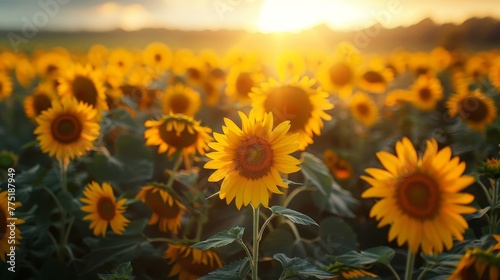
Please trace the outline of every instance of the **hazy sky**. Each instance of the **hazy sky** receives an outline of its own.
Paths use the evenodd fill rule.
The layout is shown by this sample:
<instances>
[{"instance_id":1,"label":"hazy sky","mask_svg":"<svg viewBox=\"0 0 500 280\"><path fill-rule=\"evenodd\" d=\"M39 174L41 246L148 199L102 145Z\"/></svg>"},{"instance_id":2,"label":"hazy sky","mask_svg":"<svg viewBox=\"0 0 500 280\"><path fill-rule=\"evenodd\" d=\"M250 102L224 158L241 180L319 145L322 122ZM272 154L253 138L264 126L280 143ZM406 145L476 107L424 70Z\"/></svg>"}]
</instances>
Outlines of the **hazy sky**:
<instances>
[{"instance_id":1,"label":"hazy sky","mask_svg":"<svg viewBox=\"0 0 500 280\"><path fill-rule=\"evenodd\" d=\"M500 0L323 0L142 0L24 0L0 0L0 29L20 29L29 24L34 24L40 29L63 30L107 30L117 28L131 30L147 27L160 27L197 30L206 29L245 29L253 31L271 31L296 30L322 23L326 23L335 29L349 30L367 27L378 21L385 27L414 24L427 17L439 23L449 22L460 23L472 16L480 17L489 16L500 18Z\"/></svg>"}]
</instances>

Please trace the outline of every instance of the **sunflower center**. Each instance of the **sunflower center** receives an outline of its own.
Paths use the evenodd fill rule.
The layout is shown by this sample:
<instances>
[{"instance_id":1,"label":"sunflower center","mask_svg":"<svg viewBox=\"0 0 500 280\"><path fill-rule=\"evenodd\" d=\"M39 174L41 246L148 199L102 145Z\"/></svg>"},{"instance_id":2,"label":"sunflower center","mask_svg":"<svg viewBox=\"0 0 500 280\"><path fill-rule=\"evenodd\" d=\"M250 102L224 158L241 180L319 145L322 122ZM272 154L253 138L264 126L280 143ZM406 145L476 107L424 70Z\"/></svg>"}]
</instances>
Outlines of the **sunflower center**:
<instances>
[{"instance_id":1,"label":"sunflower center","mask_svg":"<svg viewBox=\"0 0 500 280\"><path fill-rule=\"evenodd\" d=\"M170 206L167 201L163 201L163 200L159 191L156 192L148 191L145 197L146 204L151 208L153 212L159 216L160 218L171 219L175 218L180 212L180 209L177 203L175 202Z\"/></svg>"},{"instance_id":2,"label":"sunflower center","mask_svg":"<svg viewBox=\"0 0 500 280\"><path fill-rule=\"evenodd\" d=\"M188 77L189 77L195 80L200 80L201 78L201 73L198 69L191 67L187 69L187 73Z\"/></svg>"},{"instance_id":3,"label":"sunflower center","mask_svg":"<svg viewBox=\"0 0 500 280\"><path fill-rule=\"evenodd\" d=\"M46 69L46 73L47 75L51 75L57 71L58 69L58 67L52 64L49 64Z\"/></svg>"},{"instance_id":4,"label":"sunflower center","mask_svg":"<svg viewBox=\"0 0 500 280\"><path fill-rule=\"evenodd\" d=\"M295 131L305 128L312 114L313 107L310 100L307 92L299 87L287 85L273 89L271 91L264 103L264 106L267 112L272 112L276 121L281 122L289 120L291 124L290 131Z\"/></svg>"},{"instance_id":5,"label":"sunflower center","mask_svg":"<svg viewBox=\"0 0 500 280\"><path fill-rule=\"evenodd\" d=\"M420 100L425 101L429 101L431 99L432 95L432 93L430 89L426 87L421 89L418 92Z\"/></svg>"},{"instance_id":6,"label":"sunflower center","mask_svg":"<svg viewBox=\"0 0 500 280\"><path fill-rule=\"evenodd\" d=\"M81 121L79 120L77 116L70 114L62 114L57 116L52 123L51 128L51 132L54 139L60 143L68 144L77 141L80 137L83 129Z\"/></svg>"},{"instance_id":7,"label":"sunflower center","mask_svg":"<svg viewBox=\"0 0 500 280\"><path fill-rule=\"evenodd\" d=\"M342 62L340 62L333 65L329 68L329 77L332 83L337 86L344 86L350 83L352 78L353 78L353 73L350 67L346 64Z\"/></svg>"},{"instance_id":8,"label":"sunflower center","mask_svg":"<svg viewBox=\"0 0 500 280\"><path fill-rule=\"evenodd\" d=\"M366 81L370 83L381 83L385 82L385 80L383 76L379 73L375 71L366 71L362 76L362 78Z\"/></svg>"},{"instance_id":9,"label":"sunflower center","mask_svg":"<svg viewBox=\"0 0 500 280\"><path fill-rule=\"evenodd\" d=\"M370 111L370 107L367 104L363 103L359 103L361 104L357 104L356 107L357 112L362 116L365 117L369 116Z\"/></svg>"},{"instance_id":10,"label":"sunflower center","mask_svg":"<svg viewBox=\"0 0 500 280\"><path fill-rule=\"evenodd\" d=\"M103 197L101 198L100 198L97 204L97 210L100 217L101 218L105 220L111 220L115 217L116 213L115 203L109 198L107 197Z\"/></svg>"},{"instance_id":11,"label":"sunflower center","mask_svg":"<svg viewBox=\"0 0 500 280\"><path fill-rule=\"evenodd\" d=\"M176 131L173 126L171 130L167 130L168 122L165 122L163 125L159 126L159 130L160 138L167 144L177 149L181 149L192 145L196 143L198 136L196 132L192 134L186 128L180 132ZM191 124L185 123L186 126L190 126ZM171 122L178 122L175 120L171 120Z\"/></svg>"},{"instance_id":12,"label":"sunflower center","mask_svg":"<svg viewBox=\"0 0 500 280\"><path fill-rule=\"evenodd\" d=\"M159 54L155 54L154 59L156 62L160 62L162 60L162 56Z\"/></svg>"},{"instance_id":13,"label":"sunflower center","mask_svg":"<svg viewBox=\"0 0 500 280\"><path fill-rule=\"evenodd\" d=\"M3 84L4 83L0 82L0 94L2 92L3 88Z\"/></svg>"},{"instance_id":14,"label":"sunflower center","mask_svg":"<svg viewBox=\"0 0 500 280\"><path fill-rule=\"evenodd\" d=\"M236 151L234 162L239 173L243 176L249 179L258 179L264 176L269 172L273 162L273 152L269 143L264 139L258 136L251 136L251 137L241 142Z\"/></svg>"},{"instance_id":15,"label":"sunflower center","mask_svg":"<svg viewBox=\"0 0 500 280\"><path fill-rule=\"evenodd\" d=\"M7 221L6 216L3 210L0 209L0 240L3 240L3 237L6 235L7 231Z\"/></svg>"},{"instance_id":16,"label":"sunflower center","mask_svg":"<svg viewBox=\"0 0 500 280\"><path fill-rule=\"evenodd\" d=\"M415 174L403 179L403 180L399 185L396 194L397 201L403 212L411 217L422 220L431 218L436 215L440 205L439 187L434 179L424 174Z\"/></svg>"},{"instance_id":17,"label":"sunflower center","mask_svg":"<svg viewBox=\"0 0 500 280\"><path fill-rule=\"evenodd\" d=\"M484 120L488 115L489 111L487 106L484 101L475 97L467 97L462 99L459 104L460 108L459 112L462 117L473 122L480 122Z\"/></svg>"},{"instance_id":18,"label":"sunflower center","mask_svg":"<svg viewBox=\"0 0 500 280\"><path fill-rule=\"evenodd\" d=\"M424 66L420 66L415 69L415 72L417 76L428 74L427 73L429 72L429 68L428 68Z\"/></svg>"},{"instance_id":19,"label":"sunflower center","mask_svg":"<svg viewBox=\"0 0 500 280\"><path fill-rule=\"evenodd\" d=\"M175 94L171 97L170 102L170 107L173 113L175 114L180 113L185 114L189 106L190 102L189 98L184 94L180 93L179 94Z\"/></svg>"},{"instance_id":20,"label":"sunflower center","mask_svg":"<svg viewBox=\"0 0 500 280\"><path fill-rule=\"evenodd\" d=\"M253 81L249 73L243 72L238 75L236 82L236 90L238 95L246 97L251 90L251 89L254 85Z\"/></svg>"},{"instance_id":21,"label":"sunflower center","mask_svg":"<svg viewBox=\"0 0 500 280\"><path fill-rule=\"evenodd\" d=\"M120 68L122 68L124 65L123 61L118 61L118 63L117 63Z\"/></svg>"},{"instance_id":22,"label":"sunflower center","mask_svg":"<svg viewBox=\"0 0 500 280\"><path fill-rule=\"evenodd\" d=\"M38 94L34 96L33 103L34 109L37 116L43 111L51 107L51 101L49 97L45 94ZM1 92L1 87L0 90Z\"/></svg>"},{"instance_id":23,"label":"sunflower center","mask_svg":"<svg viewBox=\"0 0 500 280\"><path fill-rule=\"evenodd\" d=\"M93 81L86 77L82 76L76 76L72 84L72 90L73 94L78 101L81 101L95 107L97 106L98 93L97 89Z\"/></svg>"}]
</instances>

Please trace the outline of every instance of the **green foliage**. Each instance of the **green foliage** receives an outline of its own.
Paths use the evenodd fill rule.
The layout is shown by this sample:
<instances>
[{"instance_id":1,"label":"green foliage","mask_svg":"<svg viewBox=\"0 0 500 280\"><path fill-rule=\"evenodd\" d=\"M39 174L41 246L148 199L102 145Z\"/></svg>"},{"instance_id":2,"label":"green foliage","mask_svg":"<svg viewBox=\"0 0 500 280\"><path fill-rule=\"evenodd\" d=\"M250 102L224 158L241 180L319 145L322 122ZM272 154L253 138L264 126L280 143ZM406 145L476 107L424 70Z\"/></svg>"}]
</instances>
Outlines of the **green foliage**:
<instances>
[{"instance_id":1,"label":"green foliage","mask_svg":"<svg viewBox=\"0 0 500 280\"><path fill-rule=\"evenodd\" d=\"M306 215L301 213L294 210L289 209L282 206L274 206L270 207L270 209L273 213L274 214L283 216L287 218L293 222L297 224L308 225L314 225L319 226L314 220Z\"/></svg>"},{"instance_id":2,"label":"green foliage","mask_svg":"<svg viewBox=\"0 0 500 280\"><path fill-rule=\"evenodd\" d=\"M207 250L211 248L215 248L224 246L234 242L234 241L238 241L242 242L243 233L245 228L236 226L230 229L231 230L226 230L222 231L203 241L195 243L191 247L196 249L203 250Z\"/></svg>"},{"instance_id":3,"label":"green foliage","mask_svg":"<svg viewBox=\"0 0 500 280\"><path fill-rule=\"evenodd\" d=\"M219 269L213 271L199 278L201 280L218 280L222 279L229 280L244 280L250 272L251 268L250 262L247 257L242 259L234 262Z\"/></svg>"},{"instance_id":4,"label":"green foliage","mask_svg":"<svg viewBox=\"0 0 500 280\"><path fill-rule=\"evenodd\" d=\"M336 276L327 271L321 269L313 265L309 262L305 260L296 257L294 258L289 258L284 254L280 253L274 255L273 258L281 263L283 267L283 271L279 279L288 279L294 277L315 277L321 279L328 279Z\"/></svg>"},{"instance_id":5,"label":"green foliage","mask_svg":"<svg viewBox=\"0 0 500 280\"><path fill-rule=\"evenodd\" d=\"M332 258L336 261L349 266L355 267L362 268L375 263L381 263L386 265L390 264L396 252L392 249L393 248L382 246L372 248L359 252L353 250L339 256L335 256Z\"/></svg>"},{"instance_id":6,"label":"green foliage","mask_svg":"<svg viewBox=\"0 0 500 280\"><path fill-rule=\"evenodd\" d=\"M97 274L100 280L133 280L136 278L132 275L133 271L133 268L130 262L126 262L124 263L120 263L116 269L110 274Z\"/></svg>"}]
</instances>

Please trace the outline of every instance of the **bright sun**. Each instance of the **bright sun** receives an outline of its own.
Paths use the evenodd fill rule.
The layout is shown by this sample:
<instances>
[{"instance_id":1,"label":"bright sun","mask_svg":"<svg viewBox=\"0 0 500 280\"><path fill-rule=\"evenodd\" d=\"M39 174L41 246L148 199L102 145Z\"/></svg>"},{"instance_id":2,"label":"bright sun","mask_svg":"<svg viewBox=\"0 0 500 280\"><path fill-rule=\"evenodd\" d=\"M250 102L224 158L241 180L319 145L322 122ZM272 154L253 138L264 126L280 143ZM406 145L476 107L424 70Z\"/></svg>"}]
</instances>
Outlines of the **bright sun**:
<instances>
[{"instance_id":1,"label":"bright sun","mask_svg":"<svg viewBox=\"0 0 500 280\"><path fill-rule=\"evenodd\" d=\"M366 17L362 11L348 2L321 0L266 0L262 5L257 23L257 28L262 32L297 32L314 26L321 23L328 23L332 28L346 29L358 27L366 22Z\"/></svg>"}]
</instances>

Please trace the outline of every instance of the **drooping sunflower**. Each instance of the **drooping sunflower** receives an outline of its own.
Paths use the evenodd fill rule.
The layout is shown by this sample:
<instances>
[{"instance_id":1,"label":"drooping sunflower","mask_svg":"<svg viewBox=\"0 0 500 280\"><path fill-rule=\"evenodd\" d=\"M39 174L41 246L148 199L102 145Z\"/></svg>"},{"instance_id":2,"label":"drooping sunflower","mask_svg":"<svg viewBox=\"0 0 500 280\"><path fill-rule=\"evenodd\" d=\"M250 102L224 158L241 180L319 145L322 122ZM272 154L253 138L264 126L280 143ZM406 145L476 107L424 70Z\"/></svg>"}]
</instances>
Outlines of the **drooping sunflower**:
<instances>
[{"instance_id":1,"label":"drooping sunflower","mask_svg":"<svg viewBox=\"0 0 500 280\"><path fill-rule=\"evenodd\" d=\"M61 102L53 101L50 108L44 111L36 119L38 126L34 131L40 144L42 151L50 155L66 162L74 158L82 155L93 147L93 141L98 138L100 125L95 120L96 111L88 105L82 103L78 103L76 99L72 98L64 98Z\"/></svg>"},{"instance_id":2,"label":"drooping sunflower","mask_svg":"<svg viewBox=\"0 0 500 280\"><path fill-rule=\"evenodd\" d=\"M411 88L410 102L419 109L427 111L435 109L437 102L441 100L443 96L443 89L439 80L439 79L425 75L420 75L417 79L412 85Z\"/></svg>"},{"instance_id":3,"label":"drooping sunflower","mask_svg":"<svg viewBox=\"0 0 500 280\"><path fill-rule=\"evenodd\" d=\"M13 86L10 77L5 73L1 71L0 72L0 101L9 96L12 94Z\"/></svg>"},{"instance_id":4,"label":"drooping sunflower","mask_svg":"<svg viewBox=\"0 0 500 280\"><path fill-rule=\"evenodd\" d=\"M446 103L446 107L448 108L448 112L451 117L459 116L465 123L468 126L474 130L478 131L482 131L497 118L497 109L492 99L487 96L478 89L471 92L467 90L462 90L450 97Z\"/></svg>"},{"instance_id":5,"label":"drooping sunflower","mask_svg":"<svg viewBox=\"0 0 500 280\"><path fill-rule=\"evenodd\" d=\"M291 135L287 134L291 126L289 121L282 122L273 129L273 113L262 114L256 110L252 110L248 117L242 112L238 112L243 125L240 129L231 119L224 118L223 134L214 133L215 142L209 143L209 146L216 151L206 154L211 160L203 166L208 169L217 169L207 180L213 182L222 181L219 197L225 199L228 205L234 198L236 207L240 209L242 205L247 206L250 202L255 209L261 204L267 208L269 203L270 193L282 194L277 186L288 188L287 184L283 182L280 173L288 174L299 171L299 160L289 155L297 150L299 145L298 134Z\"/></svg>"},{"instance_id":6,"label":"drooping sunflower","mask_svg":"<svg viewBox=\"0 0 500 280\"><path fill-rule=\"evenodd\" d=\"M56 88L61 97L74 97L78 101L88 104L96 110L96 120L98 121L102 120L102 112L108 110L108 106L106 100L105 90L98 72L92 70L90 65L84 66L78 65L71 69L65 72L64 78L59 79L60 85Z\"/></svg>"},{"instance_id":7,"label":"drooping sunflower","mask_svg":"<svg viewBox=\"0 0 500 280\"><path fill-rule=\"evenodd\" d=\"M25 97L23 104L25 113L28 118L33 119L40 115L44 111L50 108L53 100L58 100L58 97L51 83L46 82L38 85L34 92L29 95Z\"/></svg>"},{"instance_id":8,"label":"drooping sunflower","mask_svg":"<svg viewBox=\"0 0 500 280\"><path fill-rule=\"evenodd\" d=\"M201 99L199 93L191 88L180 83L176 84L168 87L165 91L162 98L162 109L165 114L171 113L176 114L183 114L187 116L193 117L198 111L201 105Z\"/></svg>"},{"instance_id":9,"label":"drooping sunflower","mask_svg":"<svg viewBox=\"0 0 500 280\"><path fill-rule=\"evenodd\" d=\"M460 261L452 275L447 279L452 280L466 280L470 279L487 280L495 280L500 278L500 256L494 253L491 249L485 250L478 248L474 248L472 249L467 249L466 252Z\"/></svg>"},{"instance_id":10,"label":"drooping sunflower","mask_svg":"<svg viewBox=\"0 0 500 280\"><path fill-rule=\"evenodd\" d=\"M126 201L126 197L116 201L111 184L104 182L101 187L97 182L90 182L83 192L84 197L79 200L84 204L81 208L82 212L90 213L82 219L91 221L89 228L92 229L95 236L105 236L109 225L115 234L121 235L130 221L123 215L126 209L125 203Z\"/></svg>"},{"instance_id":11,"label":"drooping sunflower","mask_svg":"<svg viewBox=\"0 0 500 280\"><path fill-rule=\"evenodd\" d=\"M249 104L251 100L249 95L253 87L258 85L264 81L265 77L260 68L252 67L233 67L229 72L226 79L226 85L225 92L231 101L236 102L240 104Z\"/></svg>"},{"instance_id":12,"label":"drooping sunflower","mask_svg":"<svg viewBox=\"0 0 500 280\"><path fill-rule=\"evenodd\" d=\"M352 167L349 161L341 157L331 149L326 149L323 154L323 161L330 171L330 172L335 179L340 180L344 180L348 179L352 177L353 173Z\"/></svg>"},{"instance_id":13,"label":"drooping sunflower","mask_svg":"<svg viewBox=\"0 0 500 280\"><path fill-rule=\"evenodd\" d=\"M388 238L390 242L396 239L399 247L408 242L409 250L415 254L420 248L424 254L440 253L445 249L452 249L454 236L459 241L463 240L463 233L468 226L461 214L468 214L474 212L475 208L465 205L475 200L473 195L459 192L474 182L474 177L463 175L466 165L456 157L451 158L452 151L449 147L439 150L435 139L428 140L426 150L422 157L418 156L413 145L407 137L396 143L396 156L384 151L376 154L385 169L369 168L365 170L370 176L360 176L372 186L361 194L363 198L380 198L371 210L369 215L379 220L379 226L391 225Z\"/></svg>"},{"instance_id":14,"label":"drooping sunflower","mask_svg":"<svg viewBox=\"0 0 500 280\"><path fill-rule=\"evenodd\" d=\"M184 205L176 199L163 188L155 185L148 185L141 188L141 190L134 199L139 199L149 207L153 213L147 225L151 225L158 224L160 231L165 232L169 231L176 235L181 225L181 218L186 209Z\"/></svg>"},{"instance_id":15,"label":"drooping sunflower","mask_svg":"<svg viewBox=\"0 0 500 280\"><path fill-rule=\"evenodd\" d=\"M378 108L374 100L368 95L364 93L360 92L353 95L349 102L349 106L351 113L355 120L367 127L370 127L377 123L380 117Z\"/></svg>"},{"instance_id":16,"label":"drooping sunflower","mask_svg":"<svg viewBox=\"0 0 500 280\"><path fill-rule=\"evenodd\" d=\"M171 65L172 61L172 53L169 47L163 43L157 42L153 42L146 46L143 52L143 61L145 65L157 73L165 72Z\"/></svg>"},{"instance_id":17,"label":"drooping sunflower","mask_svg":"<svg viewBox=\"0 0 500 280\"><path fill-rule=\"evenodd\" d=\"M22 87L26 89L30 87L36 75L36 71L35 68L31 62L26 58L22 58L17 61L15 68L15 75L17 80Z\"/></svg>"},{"instance_id":18,"label":"drooping sunflower","mask_svg":"<svg viewBox=\"0 0 500 280\"><path fill-rule=\"evenodd\" d=\"M272 112L276 123L288 120L291 126L289 132L290 134L299 132L300 150L304 150L309 144L313 143L313 134L320 135L323 124L323 120L331 120L332 116L324 112L333 108L333 106L328 100L328 93L313 87L316 81L303 76L300 80L294 79L289 82L280 82L270 79L268 83L263 83L258 87L254 88L250 95L252 102L252 107L261 113L268 112Z\"/></svg>"},{"instance_id":19,"label":"drooping sunflower","mask_svg":"<svg viewBox=\"0 0 500 280\"><path fill-rule=\"evenodd\" d=\"M11 246L15 246L19 250L20 240L22 239L21 232L18 227L18 225L23 224L24 220L18 218L14 221L16 225L14 239L9 238L13 235L10 234L11 229L7 226L13 221L7 219L12 216L8 213L12 210L8 210L14 208L14 211L17 207L21 206L21 202L9 202L8 197L8 191L4 191L0 193L0 259L4 262L6 262L6 254L9 254L11 251Z\"/></svg>"},{"instance_id":20,"label":"drooping sunflower","mask_svg":"<svg viewBox=\"0 0 500 280\"><path fill-rule=\"evenodd\" d=\"M183 244L169 244L167 249L164 253L164 258L169 259L169 265L173 265L168 277L177 276L177 279L182 280L193 280L198 279L216 269L222 267L222 264L218 254L211 250L199 250Z\"/></svg>"},{"instance_id":21,"label":"drooping sunflower","mask_svg":"<svg viewBox=\"0 0 500 280\"><path fill-rule=\"evenodd\" d=\"M337 94L340 98L344 99L352 94L353 85L356 79L356 71L353 62L349 60L339 57L330 59L324 63L320 66L316 75L317 78L325 90Z\"/></svg>"},{"instance_id":22,"label":"drooping sunflower","mask_svg":"<svg viewBox=\"0 0 500 280\"><path fill-rule=\"evenodd\" d=\"M284 79L291 78L299 76L303 74L305 70L305 61L303 56L299 52L295 51L289 51L285 52L281 52L278 57L277 67L279 79Z\"/></svg>"},{"instance_id":23,"label":"drooping sunflower","mask_svg":"<svg viewBox=\"0 0 500 280\"><path fill-rule=\"evenodd\" d=\"M190 166L190 157L194 155L197 151L200 155L204 155L206 150L208 150L207 143L213 139L209 134L212 130L208 127L200 126L200 122L193 119L191 117L180 114L168 114L157 120L149 120L145 122L145 126L148 128L144 133L146 140L146 145L151 146L158 146L158 153L162 153L166 152L169 157L177 151L181 151L184 158L184 163L188 166Z\"/></svg>"}]
</instances>

